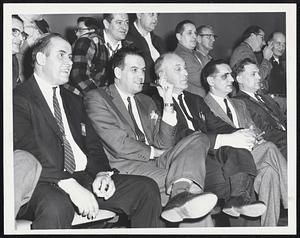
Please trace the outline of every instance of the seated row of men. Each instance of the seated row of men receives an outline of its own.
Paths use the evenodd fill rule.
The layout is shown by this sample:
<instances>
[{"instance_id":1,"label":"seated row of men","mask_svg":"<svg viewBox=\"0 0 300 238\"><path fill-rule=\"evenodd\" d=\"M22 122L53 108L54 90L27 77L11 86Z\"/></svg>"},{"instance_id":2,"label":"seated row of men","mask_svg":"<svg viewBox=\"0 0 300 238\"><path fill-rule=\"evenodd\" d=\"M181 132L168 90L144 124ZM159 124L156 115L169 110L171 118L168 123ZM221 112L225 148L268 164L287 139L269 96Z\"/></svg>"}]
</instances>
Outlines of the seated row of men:
<instances>
[{"instance_id":1,"label":"seated row of men","mask_svg":"<svg viewBox=\"0 0 300 238\"><path fill-rule=\"evenodd\" d=\"M189 79L185 61L175 53L168 53L160 55L155 62L155 71L157 78L156 88L160 97L154 100L142 92L145 81L146 64L142 53L133 47L123 47L114 54L110 63L114 77L106 80L114 82L104 88L98 87L86 91L82 97L68 82L72 68L76 63L76 55L72 63L72 47L60 34L52 33L39 38L33 49L34 74L31 78L14 89L14 149L26 151L36 157L42 167L41 175L29 201L19 209L17 217L32 220L32 229L59 228L70 228L75 211L93 220L100 208L111 210L117 213L125 213L131 221L131 227L164 227L164 221L174 222L205 217L215 206L218 200L223 212L232 217L261 217L260 221L262 226L276 226L279 218L280 202L287 208L287 185L286 140L276 145L264 139L267 134L274 131L269 125L262 129L256 123L256 118L251 115L253 111L260 113L250 103L265 107L265 98L256 99L254 94L260 87L258 68L255 62L247 59L240 62L233 68L236 79L240 86L241 95L237 94L242 100L232 99L227 96L233 89L233 80L230 66L223 60L210 61L202 70L202 84L209 93L204 98L186 91ZM285 124L278 122L274 127L280 131L286 128Z\"/></svg>"}]
</instances>

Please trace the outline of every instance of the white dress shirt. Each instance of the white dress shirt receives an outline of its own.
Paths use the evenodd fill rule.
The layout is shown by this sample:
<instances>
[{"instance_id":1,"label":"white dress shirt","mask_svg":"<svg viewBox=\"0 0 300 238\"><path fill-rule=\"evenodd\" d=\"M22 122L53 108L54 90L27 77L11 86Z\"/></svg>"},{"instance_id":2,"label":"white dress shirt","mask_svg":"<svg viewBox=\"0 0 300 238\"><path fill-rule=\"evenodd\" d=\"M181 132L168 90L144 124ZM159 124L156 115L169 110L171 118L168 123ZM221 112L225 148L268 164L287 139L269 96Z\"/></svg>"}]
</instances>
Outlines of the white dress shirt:
<instances>
[{"instance_id":1,"label":"white dress shirt","mask_svg":"<svg viewBox=\"0 0 300 238\"><path fill-rule=\"evenodd\" d=\"M134 25L137 30L145 39L147 43L150 50L150 53L153 60L155 63L156 59L161 55L159 53L154 46L153 46L150 32L149 32L145 35L144 36L142 32L141 32L137 26L136 22L134 22Z\"/></svg>"},{"instance_id":2,"label":"white dress shirt","mask_svg":"<svg viewBox=\"0 0 300 238\"><path fill-rule=\"evenodd\" d=\"M51 85L45 80L40 77L35 73L34 74L34 78L35 76L38 85L54 117L53 95L53 87L57 87L56 90L56 95L61 110L63 125L64 125L65 135L73 151L75 162L76 167L75 171L81 171L85 169L86 168L87 160L86 155L82 152L80 148L74 140L70 130L69 126L64 109L62 101L60 94L60 90L59 85Z\"/></svg>"},{"instance_id":3,"label":"white dress shirt","mask_svg":"<svg viewBox=\"0 0 300 238\"><path fill-rule=\"evenodd\" d=\"M225 97L227 99L227 103L230 110L232 114L233 121L233 125L234 124L236 128L239 128L239 125L236 112L233 106L228 98L229 97ZM210 94L216 101L220 106L225 113L226 115L227 113L227 109L224 101L224 97L221 97L215 95L210 92Z\"/></svg>"},{"instance_id":4,"label":"white dress shirt","mask_svg":"<svg viewBox=\"0 0 300 238\"><path fill-rule=\"evenodd\" d=\"M183 110L180 105L178 97L181 94L175 94L173 93L172 95L175 100L180 108L181 108L182 112L182 113L184 116L188 125L189 129L193 130L194 132L195 130L195 129L192 123L186 116ZM186 103L184 98L184 94L182 94L183 103L188 114L192 119L192 116Z\"/></svg>"}]
</instances>

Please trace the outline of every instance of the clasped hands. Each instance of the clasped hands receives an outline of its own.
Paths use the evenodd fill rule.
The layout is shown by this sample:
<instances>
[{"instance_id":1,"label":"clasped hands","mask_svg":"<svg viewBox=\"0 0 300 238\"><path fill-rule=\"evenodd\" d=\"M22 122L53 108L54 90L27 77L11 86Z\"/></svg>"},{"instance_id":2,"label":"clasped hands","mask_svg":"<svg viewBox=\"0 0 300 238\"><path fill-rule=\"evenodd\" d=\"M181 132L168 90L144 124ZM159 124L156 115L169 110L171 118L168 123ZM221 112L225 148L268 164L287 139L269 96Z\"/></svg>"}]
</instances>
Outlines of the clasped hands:
<instances>
[{"instance_id":1,"label":"clasped hands","mask_svg":"<svg viewBox=\"0 0 300 238\"><path fill-rule=\"evenodd\" d=\"M95 196L104 198L106 200L110 198L114 193L116 189L113 181L110 176L100 172L97 175L92 185L93 193L81 185L73 178L65 180L60 180L59 185L65 192L69 194L70 198L73 203L78 209L79 214L83 216L87 216L89 220L96 217L98 213L99 209L98 203Z\"/></svg>"}]
</instances>

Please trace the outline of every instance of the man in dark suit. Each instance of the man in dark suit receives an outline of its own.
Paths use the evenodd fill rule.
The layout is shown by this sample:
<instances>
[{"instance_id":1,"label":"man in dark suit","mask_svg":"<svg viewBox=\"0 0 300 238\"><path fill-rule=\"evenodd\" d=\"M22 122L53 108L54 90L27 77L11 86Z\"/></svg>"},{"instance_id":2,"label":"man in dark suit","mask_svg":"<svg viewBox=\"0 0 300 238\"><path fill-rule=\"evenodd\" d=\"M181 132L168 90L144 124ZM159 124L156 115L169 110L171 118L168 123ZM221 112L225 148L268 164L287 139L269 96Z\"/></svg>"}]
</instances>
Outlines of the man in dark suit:
<instances>
[{"instance_id":1,"label":"man in dark suit","mask_svg":"<svg viewBox=\"0 0 300 238\"><path fill-rule=\"evenodd\" d=\"M270 61L272 65L272 68L270 74L267 79L268 79L268 92L273 99L278 103L283 113L286 114L286 107L287 109L286 100L286 61L284 56L286 45L286 40L285 35L281 32L274 32L270 35L269 44L273 43L273 55Z\"/></svg>"},{"instance_id":2,"label":"man in dark suit","mask_svg":"<svg viewBox=\"0 0 300 238\"><path fill-rule=\"evenodd\" d=\"M278 222L280 213L280 201L282 197L283 207L287 209L287 162L276 146L271 142L261 139L253 149L251 152L258 170L258 174L255 179L254 184L255 191L257 192L259 199L265 203L267 207L267 211L261 216L261 226L276 226ZM230 67L226 61L222 60L216 60L209 63L203 70L202 84L208 93L204 99L206 103L210 108L214 114L230 125L236 128L248 128L252 127L257 133L261 133L259 129L255 128L254 124L244 102L238 99L228 97L228 94L231 93L233 87L232 84L234 80L231 75L232 72Z\"/></svg>"},{"instance_id":3,"label":"man in dark suit","mask_svg":"<svg viewBox=\"0 0 300 238\"><path fill-rule=\"evenodd\" d=\"M143 54L146 66L145 77L145 84L143 86L143 92L150 96L152 96L157 89L152 87L147 83L153 82L154 82L156 78L153 66L155 61L161 54L165 52L165 47L162 39L153 32L158 23L158 13L136 13L136 20L129 26L129 30L126 39L131 42L133 42L133 45L141 51L143 52Z\"/></svg>"},{"instance_id":4,"label":"man in dark suit","mask_svg":"<svg viewBox=\"0 0 300 238\"><path fill-rule=\"evenodd\" d=\"M254 217L262 215L266 209L262 202L255 202L253 190L253 182L256 175L256 168L252 157L249 151L254 147L254 138L251 131L247 129L239 130L235 129L231 126L221 120L213 114L200 96L186 92L188 76L183 59L174 53L168 53L161 56L155 63L155 70L160 82L162 78L174 86L173 94L172 95L177 116L178 124L175 138L177 142L196 131L200 131L203 134L207 134L210 140L210 148L206 162L206 166L207 172L205 182L205 189L213 192L217 194L219 199L225 199L225 204L223 210L227 214L238 217L241 214Z\"/></svg>"},{"instance_id":5,"label":"man in dark suit","mask_svg":"<svg viewBox=\"0 0 300 238\"><path fill-rule=\"evenodd\" d=\"M213 193L203 193L205 173L205 159L209 144L207 136L195 133L174 144L177 120L173 107L172 94L173 87L166 82L162 82L161 94L164 101L163 115L161 117L154 103L150 97L141 93L145 75L145 62L141 53L137 49L123 48L113 56L112 63L115 76L115 83L107 88L92 90L86 94L85 99L86 110L99 136L104 141L104 145L111 166L115 167L122 173L148 176L154 179L160 187L163 204L167 204L162 214L163 219L173 222L179 222L186 218L197 218L206 215L215 205L217 198Z\"/></svg>"},{"instance_id":6,"label":"man in dark suit","mask_svg":"<svg viewBox=\"0 0 300 238\"><path fill-rule=\"evenodd\" d=\"M17 219L33 220L32 229L47 229L70 228L75 212L92 219L96 216L100 208L110 210L119 213L123 212L131 218L131 227L156 227L161 226L160 217L161 209L159 191L154 181L146 177L122 175L113 172L118 172L111 169L101 143L89 121L83 107L82 98L65 89L62 85L68 82L72 64L72 56L71 45L56 32L45 36L38 40L33 50L34 74L30 79L15 89L14 94L14 149L26 150L36 157L42 166L41 176L29 202L20 208Z\"/></svg>"},{"instance_id":7,"label":"man in dark suit","mask_svg":"<svg viewBox=\"0 0 300 238\"><path fill-rule=\"evenodd\" d=\"M260 75L258 74L259 70L255 62L247 58L237 64L233 67L233 71L234 77L239 85L240 90L235 97L244 101L254 123L256 127L265 132L263 136L265 140L273 142L280 150L286 159L287 157L287 132L286 117L282 113L278 105L270 96L262 94L257 93L260 87Z\"/></svg>"}]
</instances>

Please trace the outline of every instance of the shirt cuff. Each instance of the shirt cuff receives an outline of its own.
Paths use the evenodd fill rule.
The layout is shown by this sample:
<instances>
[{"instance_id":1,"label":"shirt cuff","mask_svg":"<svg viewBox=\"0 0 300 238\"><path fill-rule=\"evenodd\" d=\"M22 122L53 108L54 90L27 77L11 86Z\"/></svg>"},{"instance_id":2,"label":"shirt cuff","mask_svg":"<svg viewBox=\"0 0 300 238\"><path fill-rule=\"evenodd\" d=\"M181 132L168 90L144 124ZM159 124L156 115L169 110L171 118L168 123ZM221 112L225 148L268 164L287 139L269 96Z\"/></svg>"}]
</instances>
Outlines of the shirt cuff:
<instances>
[{"instance_id":1,"label":"shirt cuff","mask_svg":"<svg viewBox=\"0 0 300 238\"><path fill-rule=\"evenodd\" d=\"M154 159L154 147L150 146L151 151L150 152L150 160Z\"/></svg>"},{"instance_id":2,"label":"shirt cuff","mask_svg":"<svg viewBox=\"0 0 300 238\"><path fill-rule=\"evenodd\" d=\"M218 149L222 146L224 146L224 138L222 134L220 134L216 136L215 145L214 144L214 149Z\"/></svg>"},{"instance_id":3,"label":"shirt cuff","mask_svg":"<svg viewBox=\"0 0 300 238\"><path fill-rule=\"evenodd\" d=\"M162 120L166 123L171 126L175 126L177 123L176 111L171 112L167 111L164 110L163 113Z\"/></svg>"}]
</instances>

